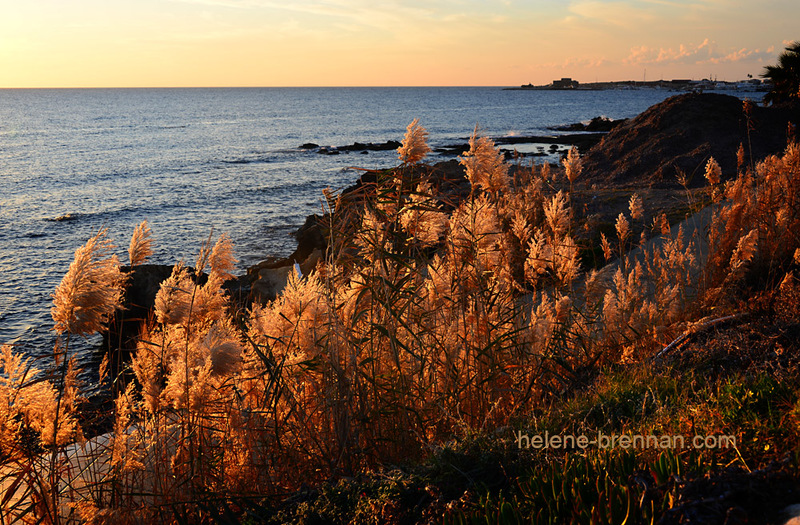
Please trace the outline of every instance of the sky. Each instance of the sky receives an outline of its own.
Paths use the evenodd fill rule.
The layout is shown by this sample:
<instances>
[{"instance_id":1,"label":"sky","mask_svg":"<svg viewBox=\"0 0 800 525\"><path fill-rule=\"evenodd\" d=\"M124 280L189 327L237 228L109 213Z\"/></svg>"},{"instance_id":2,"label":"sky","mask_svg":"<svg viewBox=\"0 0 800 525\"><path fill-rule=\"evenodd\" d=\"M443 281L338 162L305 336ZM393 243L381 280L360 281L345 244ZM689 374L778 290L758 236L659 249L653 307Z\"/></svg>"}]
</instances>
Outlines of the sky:
<instances>
[{"instance_id":1,"label":"sky","mask_svg":"<svg viewBox=\"0 0 800 525\"><path fill-rule=\"evenodd\" d=\"M585 82L623 80L694 79L712 78L733 81L759 75L791 41L800 39L800 2L794 0L189 0L0 0L0 87L163 87L220 86L513 86L530 83L541 85L566 76Z\"/></svg>"}]
</instances>

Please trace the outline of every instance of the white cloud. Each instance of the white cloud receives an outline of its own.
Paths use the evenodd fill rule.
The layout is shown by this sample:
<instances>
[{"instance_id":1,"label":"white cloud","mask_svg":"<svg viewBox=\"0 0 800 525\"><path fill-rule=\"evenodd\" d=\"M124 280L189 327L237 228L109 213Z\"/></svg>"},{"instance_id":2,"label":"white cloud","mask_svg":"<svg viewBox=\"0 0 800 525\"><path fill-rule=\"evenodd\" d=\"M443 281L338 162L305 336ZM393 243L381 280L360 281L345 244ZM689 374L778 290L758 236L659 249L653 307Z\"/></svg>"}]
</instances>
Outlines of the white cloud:
<instances>
[{"instance_id":1,"label":"white cloud","mask_svg":"<svg viewBox=\"0 0 800 525\"><path fill-rule=\"evenodd\" d=\"M751 49L743 48L732 50L722 50L712 41L707 38L699 45L689 44L681 44L676 48L657 48L642 46L631 48L629 56L623 60L623 64L632 65L704 64L708 63L717 64L747 61L761 61L769 59L773 53L769 50Z\"/></svg>"},{"instance_id":2,"label":"white cloud","mask_svg":"<svg viewBox=\"0 0 800 525\"><path fill-rule=\"evenodd\" d=\"M568 58L559 62L542 63L537 65L537 67L552 69L573 70L587 68L595 68L604 66L610 64L610 61L603 57L598 58Z\"/></svg>"}]
</instances>

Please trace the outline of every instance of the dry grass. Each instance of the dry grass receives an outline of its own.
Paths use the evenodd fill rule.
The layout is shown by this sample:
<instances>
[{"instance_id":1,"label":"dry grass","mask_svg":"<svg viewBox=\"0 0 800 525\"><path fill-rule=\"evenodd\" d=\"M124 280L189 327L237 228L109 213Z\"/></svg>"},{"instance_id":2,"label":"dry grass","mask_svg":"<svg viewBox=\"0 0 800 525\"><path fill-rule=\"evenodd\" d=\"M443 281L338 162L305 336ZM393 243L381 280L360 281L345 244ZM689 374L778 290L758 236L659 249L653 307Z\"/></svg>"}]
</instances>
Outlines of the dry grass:
<instances>
[{"instance_id":1,"label":"dry grass","mask_svg":"<svg viewBox=\"0 0 800 525\"><path fill-rule=\"evenodd\" d=\"M614 224L615 239L602 238L605 257L615 262L604 275L582 268L571 192L555 191L549 166L518 168L513 175L490 139L474 134L462 159L472 190L468 198L454 203L413 169L427 151L426 132L414 121L399 152L403 166L381 175L361 201L337 205L330 217L331 243L327 257L308 275L292 274L281 296L238 316L221 287L233 266L233 249L227 236L202 247L195 268L209 277L201 286L180 263L160 288L152 321L144 326L130 367L136 379L117 396L114 431L68 454L68 444L82 437L73 412L79 392L67 341L54 352L61 364L58 374L42 374L5 347L1 357L0 414L4 497L0 502L3 520L59 522L71 519L93 522L202 521L232 511L252 499L285 494L301 485L354 474L378 465L422 455L433 446L458 435L502 426L577 384L601 365L644 360L704 313L722 314L737 309L736 294L759 280L780 284L799 246L800 149L795 145L717 189L714 215L707 233L673 234L661 218L652 225L660 242L645 246L643 200L636 194ZM119 302L123 283L103 230L80 250L54 297L54 318L58 332L84 334L102 329ZM139 265L150 253L149 230L144 222L134 234L128 256ZM565 161L565 177L571 189L580 172L580 158L574 150ZM719 187L717 169L709 162L708 179ZM708 246L708 256L700 257L700 244Z\"/></svg>"}]
</instances>

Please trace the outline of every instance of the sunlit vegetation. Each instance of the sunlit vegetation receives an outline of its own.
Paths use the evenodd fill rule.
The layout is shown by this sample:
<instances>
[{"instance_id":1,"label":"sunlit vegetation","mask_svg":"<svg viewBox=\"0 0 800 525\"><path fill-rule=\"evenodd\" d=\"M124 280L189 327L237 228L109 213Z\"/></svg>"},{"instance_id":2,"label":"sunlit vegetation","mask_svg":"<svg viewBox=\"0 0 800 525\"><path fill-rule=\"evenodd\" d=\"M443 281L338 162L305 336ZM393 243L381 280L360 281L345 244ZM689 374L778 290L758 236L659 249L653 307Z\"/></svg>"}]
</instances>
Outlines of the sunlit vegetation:
<instances>
[{"instance_id":1,"label":"sunlit vegetation","mask_svg":"<svg viewBox=\"0 0 800 525\"><path fill-rule=\"evenodd\" d=\"M679 371L669 341L695 339L717 321L792 303L799 293L795 272L800 258L800 148L796 144L725 181L714 160L708 162L707 210L678 227L662 212L646 224L643 200L635 193L596 246L583 246L573 196L582 171L579 153L572 150L560 167L509 165L491 141L476 131L461 159L470 189L464 196L440 187L435 168L424 164L427 132L414 120L399 151L402 164L349 194L326 193L329 251L310 274L293 273L276 300L239 310L221 287L234 267L233 247L226 235L202 247L193 269L179 263L159 290L152 318L144 324L127 373L103 381L115 394L115 423L111 432L88 438L76 417L80 393L69 338L101 330L121 304L126 284L104 230L82 247L54 296L53 316L58 337L53 372L38 370L7 346L0 357L1 520L59 523L69 519L97 522L303 521L303 516L365 523L445 519L451 523L518 521L533 516L540 522L650 522L679 504L678 490L686 476L702 477L721 461L755 470L768 445L789 453L798 428L797 370L708 376L702 370L703 359ZM737 447L718 455L685 451L621 450L520 451L513 436L522 431L567 434L746 434ZM151 254L149 230L145 223L135 232L128 255L134 269ZM280 507L285 497L307 486L322 487L309 502ZM416 471L361 478L397 464L416 464ZM604 260L590 268L581 255L595 249Z\"/></svg>"}]
</instances>

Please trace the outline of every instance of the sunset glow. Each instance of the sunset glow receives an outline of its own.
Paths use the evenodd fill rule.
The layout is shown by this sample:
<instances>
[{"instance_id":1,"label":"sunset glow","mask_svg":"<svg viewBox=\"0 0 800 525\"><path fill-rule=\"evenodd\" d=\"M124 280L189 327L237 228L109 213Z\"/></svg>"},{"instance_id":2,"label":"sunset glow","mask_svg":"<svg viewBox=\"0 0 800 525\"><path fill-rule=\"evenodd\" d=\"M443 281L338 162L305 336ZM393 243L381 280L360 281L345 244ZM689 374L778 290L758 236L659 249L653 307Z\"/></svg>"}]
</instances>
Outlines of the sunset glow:
<instances>
[{"instance_id":1,"label":"sunset glow","mask_svg":"<svg viewBox=\"0 0 800 525\"><path fill-rule=\"evenodd\" d=\"M479 0L460 1L286 0L158 0L106 2L98 0L32 0L25 2L5 2L0 11L0 87L271 86L408 85L494 85L543 84L560 77L572 77L584 82L631 79L712 78L736 80L761 73L788 41L798 38L796 23L800 18L800 4L792 0L741 1L705 0Z\"/></svg>"}]
</instances>

